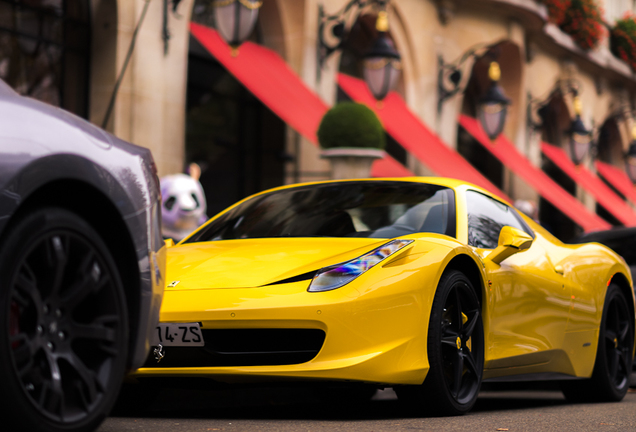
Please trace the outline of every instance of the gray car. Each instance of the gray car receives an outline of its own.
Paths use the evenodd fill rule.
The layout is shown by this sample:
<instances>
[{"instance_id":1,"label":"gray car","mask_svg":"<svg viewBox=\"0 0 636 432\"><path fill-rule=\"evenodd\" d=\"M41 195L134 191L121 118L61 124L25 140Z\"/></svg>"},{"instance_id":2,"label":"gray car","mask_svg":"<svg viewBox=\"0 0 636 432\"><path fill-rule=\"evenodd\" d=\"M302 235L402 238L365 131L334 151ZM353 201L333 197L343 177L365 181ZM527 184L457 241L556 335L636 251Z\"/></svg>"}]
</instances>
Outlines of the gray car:
<instances>
[{"instance_id":1,"label":"gray car","mask_svg":"<svg viewBox=\"0 0 636 432\"><path fill-rule=\"evenodd\" d=\"M125 373L142 365L148 353L150 333L155 330L163 294L165 267L165 247L161 236L159 183L150 151L123 141L65 111L19 95L0 80L0 417L3 430L8 430L77 432L95 429L112 408Z\"/></svg>"}]
</instances>

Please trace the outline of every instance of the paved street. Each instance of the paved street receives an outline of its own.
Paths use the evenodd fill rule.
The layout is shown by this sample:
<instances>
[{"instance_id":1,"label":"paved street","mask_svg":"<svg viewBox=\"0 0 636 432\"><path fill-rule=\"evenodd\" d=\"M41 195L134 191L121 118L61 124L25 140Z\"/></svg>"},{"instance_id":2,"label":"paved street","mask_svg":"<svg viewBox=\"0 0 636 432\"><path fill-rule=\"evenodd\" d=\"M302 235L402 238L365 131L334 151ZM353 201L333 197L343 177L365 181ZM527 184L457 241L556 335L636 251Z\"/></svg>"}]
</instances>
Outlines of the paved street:
<instances>
[{"instance_id":1,"label":"paved street","mask_svg":"<svg viewBox=\"0 0 636 432\"><path fill-rule=\"evenodd\" d=\"M398 431L405 430L438 431L615 431L636 430L636 392L631 391L621 403L609 404L567 404L560 392L554 390L498 391L483 391L473 411L466 416L446 418L418 418L411 416L402 409L391 390L378 392L371 402L355 406L340 407L330 404L322 403L306 389L255 389L249 390L205 391L165 391L160 394L152 407L131 417L122 415L109 417L98 432L146 431L151 432L212 431L322 431L327 430L368 431Z\"/></svg>"}]
</instances>

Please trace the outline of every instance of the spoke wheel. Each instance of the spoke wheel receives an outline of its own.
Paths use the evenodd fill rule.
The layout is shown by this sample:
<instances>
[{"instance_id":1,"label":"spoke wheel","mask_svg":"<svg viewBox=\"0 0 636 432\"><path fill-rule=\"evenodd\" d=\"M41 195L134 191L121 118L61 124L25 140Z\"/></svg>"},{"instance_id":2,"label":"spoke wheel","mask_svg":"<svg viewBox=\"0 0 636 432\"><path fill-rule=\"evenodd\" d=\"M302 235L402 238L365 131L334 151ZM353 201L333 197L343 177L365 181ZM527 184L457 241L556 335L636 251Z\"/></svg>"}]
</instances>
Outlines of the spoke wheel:
<instances>
[{"instance_id":1,"label":"spoke wheel","mask_svg":"<svg viewBox=\"0 0 636 432\"><path fill-rule=\"evenodd\" d=\"M631 370L633 332L630 324L630 316L626 302L620 292L618 296L614 296L610 304L605 325L604 338L604 355L607 366L608 381L614 388L619 389L626 388L629 384L629 377Z\"/></svg>"},{"instance_id":2,"label":"spoke wheel","mask_svg":"<svg viewBox=\"0 0 636 432\"><path fill-rule=\"evenodd\" d=\"M481 309L477 296L470 282L461 272L452 270L444 273L434 298L430 319L427 344L430 369L422 386L407 386L395 389L399 397L407 401L412 407L433 415L460 415L469 411L476 401L481 383L483 371L484 342Z\"/></svg>"},{"instance_id":3,"label":"spoke wheel","mask_svg":"<svg viewBox=\"0 0 636 432\"><path fill-rule=\"evenodd\" d=\"M571 401L591 401L610 402L622 400L628 389L631 370L633 345L634 341L634 320L628 306L627 301L618 286L614 284L610 284L607 291L600 329L596 359L592 378L588 380L567 381L562 383L562 390L567 399Z\"/></svg>"},{"instance_id":4,"label":"spoke wheel","mask_svg":"<svg viewBox=\"0 0 636 432\"><path fill-rule=\"evenodd\" d=\"M18 222L12 229L0 254L0 261L3 291L0 302L6 317L0 328L0 379L7 383L7 412L10 418L15 418L18 429L80 431L93 429L107 414L114 402L124 371L127 346L127 317L120 279L109 252L96 232L80 217L62 209L43 209Z\"/></svg>"}]
</instances>

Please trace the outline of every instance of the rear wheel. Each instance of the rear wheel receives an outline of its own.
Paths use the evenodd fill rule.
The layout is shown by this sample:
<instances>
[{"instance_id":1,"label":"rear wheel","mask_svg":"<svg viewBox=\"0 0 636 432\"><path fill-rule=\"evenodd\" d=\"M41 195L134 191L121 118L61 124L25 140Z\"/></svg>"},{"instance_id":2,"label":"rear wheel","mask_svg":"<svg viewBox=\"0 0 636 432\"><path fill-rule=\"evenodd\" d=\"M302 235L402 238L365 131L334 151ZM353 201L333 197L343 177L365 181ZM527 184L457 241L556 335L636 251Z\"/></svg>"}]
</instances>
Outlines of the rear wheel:
<instances>
[{"instance_id":1,"label":"rear wheel","mask_svg":"<svg viewBox=\"0 0 636 432\"><path fill-rule=\"evenodd\" d=\"M400 399L404 400L414 409L433 415L460 415L469 411L477 400L483 372L484 350L483 326L479 301L470 281L459 271L453 270L445 273L442 277L433 302L429 325L427 345L430 369L422 386L403 386L395 389Z\"/></svg>"},{"instance_id":2,"label":"rear wheel","mask_svg":"<svg viewBox=\"0 0 636 432\"><path fill-rule=\"evenodd\" d=\"M596 359L592 377L588 380L566 381L562 383L562 390L567 399L571 401L587 401L612 402L622 400L629 387L629 379L631 371L634 334L634 321L629 310L627 301L618 286L611 283L607 291L600 329Z\"/></svg>"},{"instance_id":3,"label":"rear wheel","mask_svg":"<svg viewBox=\"0 0 636 432\"><path fill-rule=\"evenodd\" d=\"M94 430L108 413L114 403L125 369L128 327L126 305L118 272L109 251L97 233L85 220L73 213L59 208L44 208L36 211L13 224L0 247L0 387L2 419L9 419L11 430L33 431L38 430L74 432Z\"/></svg>"}]
</instances>

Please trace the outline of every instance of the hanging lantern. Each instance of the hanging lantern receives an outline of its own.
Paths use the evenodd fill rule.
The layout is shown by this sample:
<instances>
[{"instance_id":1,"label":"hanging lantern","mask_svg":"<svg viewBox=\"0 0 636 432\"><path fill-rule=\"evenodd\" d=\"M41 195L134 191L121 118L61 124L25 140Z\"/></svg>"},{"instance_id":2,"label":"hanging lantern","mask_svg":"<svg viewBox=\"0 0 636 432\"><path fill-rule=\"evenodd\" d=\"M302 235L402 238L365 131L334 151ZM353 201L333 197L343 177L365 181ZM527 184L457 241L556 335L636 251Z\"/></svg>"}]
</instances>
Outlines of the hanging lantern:
<instances>
[{"instance_id":1,"label":"hanging lantern","mask_svg":"<svg viewBox=\"0 0 636 432\"><path fill-rule=\"evenodd\" d=\"M484 130L491 140L495 140L503 130L505 124L507 113L507 108L511 100L507 98L498 82L500 78L501 74L499 63L492 61L489 67L489 77L491 81L491 85L487 92L479 101L478 116Z\"/></svg>"},{"instance_id":2,"label":"hanging lantern","mask_svg":"<svg viewBox=\"0 0 636 432\"><path fill-rule=\"evenodd\" d=\"M591 142L591 130L586 129L580 117L582 106L579 96L575 94L574 101L574 109L576 116L572 122L568 132L570 140L570 156L575 165L580 165L584 159L589 150Z\"/></svg>"},{"instance_id":3,"label":"hanging lantern","mask_svg":"<svg viewBox=\"0 0 636 432\"><path fill-rule=\"evenodd\" d=\"M215 9L215 21L217 30L223 39L232 47L237 47L245 41L253 31L257 20L259 8L263 5L261 0L216 0L212 3Z\"/></svg>"},{"instance_id":4,"label":"hanging lantern","mask_svg":"<svg viewBox=\"0 0 636 432\"><path fill-rule=\"evenodd\" d=\"M380 11L376 23L376 28L379 33L371 48L364 56L364 79L369 89L377 100L381 100L385 98L389 91L395 87L399 78L401 70L401 58L392 41L386 33L388 30L388 20L386 11Z\"/></svg>"}]
</instances>

